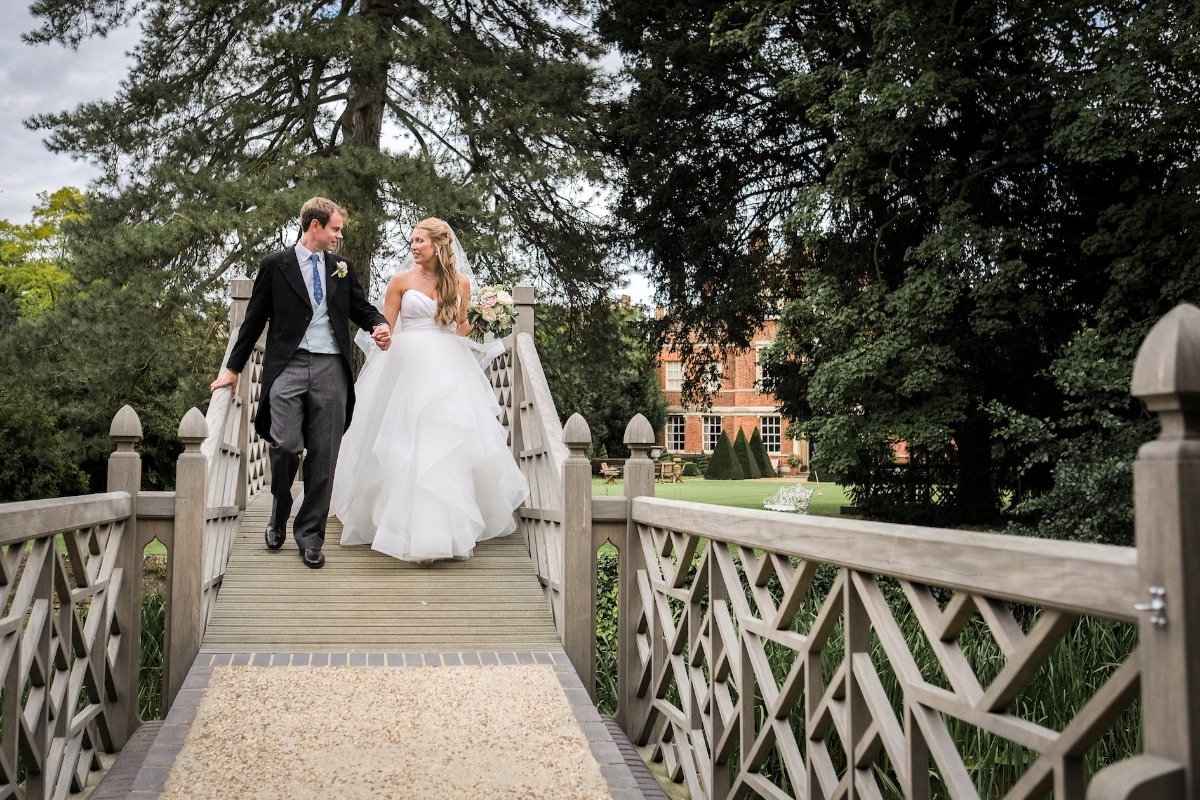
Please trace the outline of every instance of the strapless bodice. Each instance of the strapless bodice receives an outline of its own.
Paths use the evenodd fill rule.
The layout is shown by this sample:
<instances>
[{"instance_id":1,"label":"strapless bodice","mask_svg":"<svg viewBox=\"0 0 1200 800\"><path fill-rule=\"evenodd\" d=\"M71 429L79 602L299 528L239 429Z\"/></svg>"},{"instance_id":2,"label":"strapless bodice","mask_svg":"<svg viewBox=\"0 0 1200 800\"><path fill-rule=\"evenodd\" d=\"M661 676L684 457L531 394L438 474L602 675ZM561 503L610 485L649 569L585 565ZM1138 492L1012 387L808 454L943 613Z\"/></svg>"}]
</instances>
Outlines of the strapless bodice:
<instances>
[{"instance_id":1,"label":"strapless bodice","mask_svg":"<svg viewBox=\"0 0 1200 800\"><path fill-rule=\"evenodd\" d=\"M400 315L400 333L419 332L436 332L454 335L456 327L453 323L445 326L438 325L434 319L437 309L437 301L421 292L413 289L407 289L402 296Z\"/></svg>"}]
</instances>

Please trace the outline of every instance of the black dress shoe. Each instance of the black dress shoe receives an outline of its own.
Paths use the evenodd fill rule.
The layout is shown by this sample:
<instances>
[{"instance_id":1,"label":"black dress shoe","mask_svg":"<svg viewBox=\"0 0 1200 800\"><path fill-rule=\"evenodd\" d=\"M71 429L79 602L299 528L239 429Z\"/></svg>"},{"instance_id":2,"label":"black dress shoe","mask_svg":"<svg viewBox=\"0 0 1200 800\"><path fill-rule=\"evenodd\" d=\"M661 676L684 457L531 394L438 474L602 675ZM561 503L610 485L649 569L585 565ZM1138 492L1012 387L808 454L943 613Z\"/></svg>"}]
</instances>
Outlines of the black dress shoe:
<instances>
[{"instance_id":1,"label":"black dress shoe","mask_svg":"<svg viewBox=\"0 0 1200 800\"><path fill-rule=\"evenodd\" d=\"M286 539L286 532L275 528L274 524L268 524L264 534L266 546L269 550L277 550L282 547Z\"/></svg>"},{"instance_id":2,"label":"black dress shoe","mask_svg":"<svg viewBox=\"0 0 1200 800\"><path fill-rule=\"evenodd\" d=\"M320 549L304 548L300 549L301 558L306 566L314 569L321 568L325 563L325 557Z\"/></svg>"}]
</instances>

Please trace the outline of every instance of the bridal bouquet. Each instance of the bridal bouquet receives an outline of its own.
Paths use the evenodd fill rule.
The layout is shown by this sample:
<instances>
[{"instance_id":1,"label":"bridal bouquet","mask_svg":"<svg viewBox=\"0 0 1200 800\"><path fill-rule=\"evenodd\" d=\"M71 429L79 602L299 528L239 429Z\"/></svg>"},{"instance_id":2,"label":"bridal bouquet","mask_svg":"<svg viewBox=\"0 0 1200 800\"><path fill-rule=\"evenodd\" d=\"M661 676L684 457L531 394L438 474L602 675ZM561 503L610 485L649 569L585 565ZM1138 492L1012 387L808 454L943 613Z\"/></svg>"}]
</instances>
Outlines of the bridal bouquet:
<instances>
[{"instance_id":1,"label":"bridal bouquet","mask_svg":"<svg viewBox=\"0 0 1200 800\"><path fill-rule=\"evenodd\" d=\"M471 294L467 310L467 322L473 326L468 336L476 341L482 341L487 333L491 333L497 340L511 333L515 318L514 304L512 296L502 285L482 286Z\"/></svg>"}]
</instances>

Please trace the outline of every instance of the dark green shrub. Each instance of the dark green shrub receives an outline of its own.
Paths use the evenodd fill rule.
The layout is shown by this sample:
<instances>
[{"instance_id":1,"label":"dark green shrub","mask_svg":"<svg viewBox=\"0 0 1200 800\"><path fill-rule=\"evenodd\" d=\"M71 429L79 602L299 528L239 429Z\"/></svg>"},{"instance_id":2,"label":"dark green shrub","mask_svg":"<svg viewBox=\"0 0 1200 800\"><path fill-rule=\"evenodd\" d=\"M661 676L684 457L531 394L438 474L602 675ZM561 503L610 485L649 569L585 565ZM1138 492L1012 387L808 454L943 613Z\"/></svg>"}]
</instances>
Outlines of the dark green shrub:
<instances>
[{"instance_id":1,"label":"dark green shrub","mask_svg":"<svg viewBox=\"0 0 1200 800\"><path fill-rule=\"evenodd\" d=\"M701 473L696 462L685 462L683 469L683 476L688 477L699 477Z\"/></svg>"},{"instance_id":2,"label":"dark green shrub","mask_svg":"<svg viewBox=\"0 0 1200 800\"><path fill-rule=\"evenodd\" d=\"M758 465L762 477L774 477L776 473L761 436L760 429L756 427L751 436L749 442L750 449Z\"/></svg>"},{"instance_id":3,"label":"dark green shrub","mask_svg":"<svg viewBox=\"0 0 1200 800\"><path fill-rule=\"evenodd\" d=\"M750 449L749 444L743 430L739 428L738 433L733 445L735 455L741 467L745 478L753 479L763 477L754 456Z\"/></svg>"},{"instance_id":4,"label":"dark green shrub","mask_svg":"<svg viewBox=\"0 0 1200 800\"><path fill-rule=\"evenodd\" d=\"M719 438L704 475L705 479L720 480L741 480L745 477L726 432L722 431Z\"/></svg>"}]
</instances>

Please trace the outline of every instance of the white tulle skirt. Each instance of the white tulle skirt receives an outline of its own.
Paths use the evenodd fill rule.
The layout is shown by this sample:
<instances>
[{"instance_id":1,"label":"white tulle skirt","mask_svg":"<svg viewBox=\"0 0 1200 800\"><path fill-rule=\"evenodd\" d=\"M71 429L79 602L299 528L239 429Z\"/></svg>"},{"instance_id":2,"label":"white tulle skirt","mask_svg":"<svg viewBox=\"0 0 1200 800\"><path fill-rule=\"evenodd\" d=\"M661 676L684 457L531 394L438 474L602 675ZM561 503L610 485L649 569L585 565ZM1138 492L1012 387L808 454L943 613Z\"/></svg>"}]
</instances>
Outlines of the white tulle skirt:
<instances>
[{"instance_id":1,"label":"white tulle skirt","mask_svg":"<svg viewBox=\"0 0 1200 800\"><path fill-rule=\"evenodd\" d=\"M370 544L374 550L407 561L468 557L477 542L511 533L516 529L514 512L528 495L527 483L510 453L491 386L465 341L450 333L432 330L399 333L390 349L372 358L356 382L357 400L352 423L343 440L333 486L331 510L343 523L342 545Z\"/></svg>"}]
</instances>

